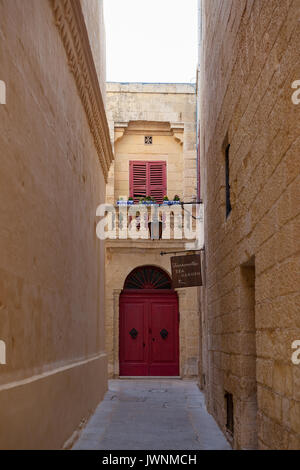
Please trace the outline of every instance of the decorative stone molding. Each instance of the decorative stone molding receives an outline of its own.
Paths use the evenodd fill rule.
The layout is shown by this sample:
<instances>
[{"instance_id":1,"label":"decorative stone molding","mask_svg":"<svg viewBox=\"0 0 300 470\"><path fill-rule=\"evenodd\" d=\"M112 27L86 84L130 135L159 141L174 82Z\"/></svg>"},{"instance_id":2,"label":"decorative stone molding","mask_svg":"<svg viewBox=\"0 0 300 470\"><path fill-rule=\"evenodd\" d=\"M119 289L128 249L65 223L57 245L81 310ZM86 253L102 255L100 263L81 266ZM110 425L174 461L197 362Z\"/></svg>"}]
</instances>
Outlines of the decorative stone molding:
<instances>
[{"instance_id":1,"label":"decorative stone molding","mask_svg":"<svg viewBox=\"0 0 300 470\"><path fill-rule=\"evenodd\" d=\"M164 135L169 136L173 136L178 143L183 147L184 139L184 123L180 123L160 122L156 121L150 122L142 120L138 121L131 121L133 120L125 122L114 122L114 141L115 145L124 135L144 135L148 133L154 136L162 136Z\"/></svg>"},{"instance_id":2,"label":"decorative stone molding","mask_svg":"<svg viewBox=\"0 0 300 470\"><path fill-rule=\"evenodd\" d=\"M124 135L128 127L128 122L126 123L115 123L114 128L114 143L116 144Z\"/></svg>"},{"instance_id":3,"label":"decorative stone molding","mask_svg":"<svg viewBox=\"0 0 300 470\"><path fill-rule=\"evenodd\" d=\"M110 165L113 159L113 155L106 114L92 53L85 22L81 7L80 0L49 0L53 10L56 24L60 32L61 38L67 55L69 68L74 77L81 100L84 107L99 159L104 175L106 183Z\"/></svg>"},{"instance_id":4,"label":"decorative stone molding","mask_svg":"<svg viewBox=\"0 0 300 470\"><path fill-rule=\"evenodd\" d=\"M177 142L182 146L183 146L184 142L184 124L182 123L172 123L171 122L170 127L172 134Z\"/></svg>"}]
</instances>

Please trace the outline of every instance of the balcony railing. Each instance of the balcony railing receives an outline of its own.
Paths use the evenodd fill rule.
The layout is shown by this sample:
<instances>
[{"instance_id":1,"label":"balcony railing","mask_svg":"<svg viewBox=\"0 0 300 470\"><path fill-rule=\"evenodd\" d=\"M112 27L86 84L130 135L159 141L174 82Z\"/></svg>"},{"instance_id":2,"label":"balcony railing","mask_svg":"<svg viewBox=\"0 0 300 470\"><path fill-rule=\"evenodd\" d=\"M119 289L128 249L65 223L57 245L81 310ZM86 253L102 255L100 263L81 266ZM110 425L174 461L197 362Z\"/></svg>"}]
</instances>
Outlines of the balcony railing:
<instances>
[{"instance_id":1,"label":"balcony railing","mask_svg":"<svg viewBox=\"0 0 300 470\"><path fill-rule=\"evenodd\" d=\"M203 220L203 206L198 204L194 204L158 205L154 204L150 205L124 205L112 206L106 205L106 212L100 215L106 215L105 239L119 239L123 240L127 239L136 240L140 239L149 240L195 240L198 236Z\"/></svg>"}]
</instances>

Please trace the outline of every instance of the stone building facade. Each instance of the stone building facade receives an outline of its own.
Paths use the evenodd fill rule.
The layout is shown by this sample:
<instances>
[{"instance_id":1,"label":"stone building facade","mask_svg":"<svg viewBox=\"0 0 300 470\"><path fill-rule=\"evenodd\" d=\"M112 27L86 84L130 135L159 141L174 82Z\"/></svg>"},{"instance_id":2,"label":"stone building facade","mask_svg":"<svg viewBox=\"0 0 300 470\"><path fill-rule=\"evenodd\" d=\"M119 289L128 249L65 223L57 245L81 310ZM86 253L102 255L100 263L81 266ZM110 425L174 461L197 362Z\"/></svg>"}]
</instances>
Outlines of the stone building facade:
<instances>
[{"instance_id":1,"label":"stone building facade","mask_svg":"<svg viewBox=\"0 0 300 470\"><path fill-rule=\"evenodd\" d=\"M300 449L300 366L292 363L293 342L300 339L299 307L300 277L300 236L300 106L293 103L293 82L300 79L299 53L300 27L300 4L298 0L285 1L265 0L201 0L202 26L200 52L200 128L201 192L205 207L205 238L206 284L201 291L202 306L200 382L205 391L208 407L236 449Z\"/></svg>"},{"instance_id":2,"label":"stone building facade","mask_svg":"<svg viewBox=\"0 0 300 470\"><path fill-rule=\"evenodd\" d=\"M126 199L131 195L130 180L130 162L163 162L166 166L166 194L171 201L176 194L184 201L194 201L196 197L196 101L195 85L186 84L132 84L107 83L107 110L112 140L114 147L115 160L110 170L107 188L107 203L115 205L120 197ZM161 252L173 252L184 251L194 240L176 239L172 236L169 240L157 239L119 240L106 240L106 340L108 357L109 377L118 377L120 373L120 350L119 346L120 330L119 322L120 312L120 300L127 277L136 268L148 266L161 269L171 277L170 255L161 256ZM197 292L196 288L178 290L180 320L179 325L179 357L180 365L178 375L185 377L196 377L198 369L198 325L199 321ZM145 137L151 137L151 144L146 144Z\"/></svg>"},{"instance_id":3,"label":"stone building facade","mask_svg":"<svg viewBox=\"0 0 300 470\"><path fill-rule=\"evenodd\" d=\"M105 68L102 2L97 0L5 0L0 2L1 25L0 78L6 85L6 105L0 105L0 146L1 150L0 187L0 339L5 348L5 364L0 364L0 449L60 449L101 401L107 388L107 364L104 333L104 244L96 238L96 208L105 198L105 188L109 166L113 157L104 105L105 95Z\"/></svg>"}]
</instances>

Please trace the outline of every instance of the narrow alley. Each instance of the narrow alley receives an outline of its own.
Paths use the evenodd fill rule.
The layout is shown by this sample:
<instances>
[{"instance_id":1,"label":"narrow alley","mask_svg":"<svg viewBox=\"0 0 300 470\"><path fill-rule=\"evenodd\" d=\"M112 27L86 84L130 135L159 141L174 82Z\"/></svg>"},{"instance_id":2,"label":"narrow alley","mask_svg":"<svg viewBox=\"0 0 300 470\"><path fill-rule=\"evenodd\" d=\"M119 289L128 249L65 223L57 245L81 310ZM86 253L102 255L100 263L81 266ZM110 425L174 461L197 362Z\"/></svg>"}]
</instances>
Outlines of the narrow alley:
<instances>
[{"instance_id":1,"label":"narrow alley","mask_svg":"<svg viewBox=\"0 0 300 470\"><path fill-rule=\"evenodd\" d=\"M204 396L200 391L196 382L192 380L165 379L125 380L110 380L109 385L109 390L74 446L73 450L145 450L231 450L230 446L211 415L206 410Z\"/></svg>"},{"instance_id":2,"label":"narrow alley","mask_svg":"<svg viewBox=\"0 0 300 470\"><path fill-rule=\"evenodd\" d=\"M0 451L59 451L60 458L78 459L98 459L109 450L123 451L190 451L202 461L202 450L300 450L300 60L300 0L82 0L0 0ZM223 453L231 459L235 452Z\"/></svg>"}]
</instances>

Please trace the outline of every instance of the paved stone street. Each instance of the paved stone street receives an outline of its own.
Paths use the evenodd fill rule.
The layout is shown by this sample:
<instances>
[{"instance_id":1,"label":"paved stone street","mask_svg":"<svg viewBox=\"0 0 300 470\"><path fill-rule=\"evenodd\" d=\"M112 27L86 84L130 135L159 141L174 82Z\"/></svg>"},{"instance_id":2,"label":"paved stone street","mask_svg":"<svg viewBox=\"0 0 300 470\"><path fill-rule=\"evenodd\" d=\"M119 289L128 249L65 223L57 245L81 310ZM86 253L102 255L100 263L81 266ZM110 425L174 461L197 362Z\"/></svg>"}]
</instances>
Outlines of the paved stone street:
<instances>
[{"instance_id":1,"label":"paved stone street","mask_svg":"<svg viewBox=\"0 0 300 470\"><path fill-rule=\"evenodd\" d=\"M222 450L231 449L216 423L206 410L204 398L195 382L169 379L158 379L140 380L114 380L109 382L109 391L84 430L74 447L75 450Z\"/></svg>"}]
</instances>

